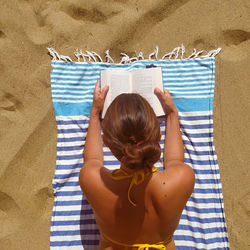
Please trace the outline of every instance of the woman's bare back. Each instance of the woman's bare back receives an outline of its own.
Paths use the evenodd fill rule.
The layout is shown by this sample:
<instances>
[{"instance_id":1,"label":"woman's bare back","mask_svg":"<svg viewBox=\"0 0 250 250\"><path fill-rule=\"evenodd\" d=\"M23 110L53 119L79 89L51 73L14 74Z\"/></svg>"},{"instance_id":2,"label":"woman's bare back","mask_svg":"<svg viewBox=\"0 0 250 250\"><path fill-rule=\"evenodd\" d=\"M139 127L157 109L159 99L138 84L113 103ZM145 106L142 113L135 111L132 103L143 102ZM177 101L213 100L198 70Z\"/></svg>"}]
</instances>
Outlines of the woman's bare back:
<instances>
[{"instance_id":1,"label":"woman's bare back","mask_svg":"<svg viewBox=\"0 0 250 250\"><path fill-rule=\"evenodd\" d=\"M111 171L103 167L98 170L94 168L85 172L84 181L82 185L83 190L87 198L91 204L95 214L96 221L101 232L109 236L116 241L128 244L141 243L146 243L153 244L162 241L173 234L178 225L181 213L193 189L192 178L192 169L188 166L184 164L183 165L171 167L163 171L158 171L152 174L146 175L144 182L139 185L132 188L130 195L132 200L136 203L136 207L132 206L128 199L128 188L132 179L119 180L119 181L110 178ZM101 237L100 244L100 249L107 249L114 244ZM176 249L173 241L168 247L167 249ZM117 244L114 249L119 250ZM127 249L123 247L119 249Z\"/></svg>"}]
</instances>

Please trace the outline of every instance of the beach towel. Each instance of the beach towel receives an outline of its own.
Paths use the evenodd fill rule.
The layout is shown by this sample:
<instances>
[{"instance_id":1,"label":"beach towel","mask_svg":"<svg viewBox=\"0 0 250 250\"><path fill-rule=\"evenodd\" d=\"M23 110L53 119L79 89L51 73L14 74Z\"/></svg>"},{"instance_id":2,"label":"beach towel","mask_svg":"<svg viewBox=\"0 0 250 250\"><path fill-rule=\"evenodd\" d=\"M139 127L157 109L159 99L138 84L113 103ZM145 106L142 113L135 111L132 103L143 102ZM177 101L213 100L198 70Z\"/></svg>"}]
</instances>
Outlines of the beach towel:
<instances>
[{"instance_id":1,"label":"beach towel","mask_svg":"<svg viewBox=\"0 0 250 250\"><path fill-rule=\"evenodd\" d=\"M78 180L78 174L84 163L83 159L84 145L89 122L89 116L92 104L93 93L96 82L100 77L100 72L108 68L118 68L126 70L131 70L135 68L145 68L151 66L161 67L164 87L169 90L179 112L181 132L185 148L185 163L189 164L194 170L196 178L194 191L187 203L183 212L177 229L174 234L174 238L177 248L181 250L192 249L229 249L229 245L225 217L222 190L219 167L213 141L213 104L215 81L215 56L220 52L220 48L206 52L194 50L190 57L185 57L185 47L181 45L160 58L158 54L159 49L157 45L155 49L146 59L141 52L132 57L123 52L120 63L115 63L108 49L105 53L105 61L96 53L92 51L83 52L78 50L75 51L76 61L67 56L61 55L52 48L48 48L49 53L52 57L51 86L52 101L57 125L57 155L55 173L53 180L54 202L51 220L50 245L51 250L60 249L98 249L100 234L90 205L81 190ZM104 156L104 166L111 170L119 168L120 164L107 147L103 144ZM161 124L162 137L160 144L162 150L164 145L165 123L164 120ZM158 161L155 166L162 170L162 163Z\"/></svg>"}]
</instances>

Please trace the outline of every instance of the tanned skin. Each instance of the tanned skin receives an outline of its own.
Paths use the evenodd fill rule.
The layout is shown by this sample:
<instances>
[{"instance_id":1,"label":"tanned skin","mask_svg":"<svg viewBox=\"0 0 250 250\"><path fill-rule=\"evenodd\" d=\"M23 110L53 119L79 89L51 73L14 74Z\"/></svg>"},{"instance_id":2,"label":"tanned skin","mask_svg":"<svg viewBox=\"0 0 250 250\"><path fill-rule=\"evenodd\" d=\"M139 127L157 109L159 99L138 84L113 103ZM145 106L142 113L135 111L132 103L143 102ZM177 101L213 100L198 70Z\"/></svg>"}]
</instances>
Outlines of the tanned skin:
<instances>
[{"instance_id":1,"label":"tanned skin","mask_svg":"<svg viewBox=\"0 0 250 250\"><path fill-rule=\"evenodd\" d=\"M100 115L103 108L104 101L108 91L108 85L101 90L100 81L97 81L94 93L93 104L91 111L88 131L84 149L84 165L81 170L79 176L80 185L94 212L96 221L101 234L99 249L104 250L116 250L135 249L137 248L125 247L114 244L103 238L102 233L107 235L114 240L128 244L143 243L153 244L162 241L174 233L178 225L183 210L193 190L195 181L195 176L191 167L184 163L184 147L180 131L178 112L174 103L168 90L162 91L155 87L155 93L160 101L166 113L166 131L164 147L164 156L163 171L158 171L153 174L146 176L144 182L131 190L131 199L138 205L135 207L128 202L127 192L131 180L127 179L119 181L116 181L110 178L110 170L104 167L103 148L103 143L101 135L101 126ZM167 250L171 250L176 249L173 239L166 247ZM126 169L127 173L133 171L122 165L121 168Z\"/></svg>"}]
</instances>

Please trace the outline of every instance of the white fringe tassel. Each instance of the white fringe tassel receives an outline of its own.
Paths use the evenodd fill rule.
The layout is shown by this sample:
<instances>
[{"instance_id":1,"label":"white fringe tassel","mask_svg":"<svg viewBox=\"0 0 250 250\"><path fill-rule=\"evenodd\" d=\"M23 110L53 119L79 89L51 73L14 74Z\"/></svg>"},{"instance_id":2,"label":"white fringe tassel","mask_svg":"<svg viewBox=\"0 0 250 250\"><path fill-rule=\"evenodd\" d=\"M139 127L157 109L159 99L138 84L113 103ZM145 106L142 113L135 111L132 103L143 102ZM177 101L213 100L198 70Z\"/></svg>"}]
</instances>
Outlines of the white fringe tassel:
<instances>
[{"instance_id":1,"label":"white fringe tassel","mask_svg":"<svg viewBox=\"0 0 250 250\"><path fill-rule=\"evenodd\" d=\"M198 56L204 52L204 50L198 51L198 53L194 47L193 53L188 57L187 58L183 58L185 52L185 48L183 44L179 47L177 47L170 52L165 54L161 59L158 59L158 55L159 49L158 45L153 52L149 54L148 59L145 59L142 52L139 52L138 56L136 52L135 51L136 56L132 57L130 57L125 53L121 53L121 60L118 64L128 64L133 62L134 61L145 60L149 61L174 60L178 59L179 53L181 49L181 60L187 60L196 58L199 59L205 59L215 57L221 50L221 48L209 51L206 55L204 55ZM93 51L88 51L84 54L81 49L79 52L77 48L74 53L75 57L76 57L78 62L82 62L81 61L90 63L93 62L103 62L102 57L95 52ZM62 61L67 62L74 63L72 59L68 56L60 55L52 48L47 48L49 53L52 57L52 61ZM106 63L115 63L109 53L109 50L105 50L105 55Z\"/></svg>"}]
</instances>

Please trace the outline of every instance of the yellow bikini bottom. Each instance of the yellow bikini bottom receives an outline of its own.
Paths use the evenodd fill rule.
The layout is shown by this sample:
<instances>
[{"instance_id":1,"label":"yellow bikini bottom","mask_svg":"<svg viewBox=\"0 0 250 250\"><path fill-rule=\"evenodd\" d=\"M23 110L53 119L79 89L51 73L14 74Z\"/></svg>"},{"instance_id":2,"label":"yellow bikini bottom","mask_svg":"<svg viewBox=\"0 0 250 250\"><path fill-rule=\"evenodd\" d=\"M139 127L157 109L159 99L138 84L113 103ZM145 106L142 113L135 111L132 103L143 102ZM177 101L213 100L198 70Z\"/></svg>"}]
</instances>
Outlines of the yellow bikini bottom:
<instances>
[{"instance_id":1,"label":"yellow bikini bottom","mask_svg":"<svg viewBox=\"0 0 250 250\"><path fill-rule=\"evenodd\" d=\"M137 247L138 250L149 250L151 248L164 250L166 249L166 245L170 243L172 240L172 235L167 238L163 241L159 242L155 244L132 244L132 245L119 242L112 239L106 235L102 233L103 237L107 240L117 245L129 247Z\"/></svg>"}]
</instances>

